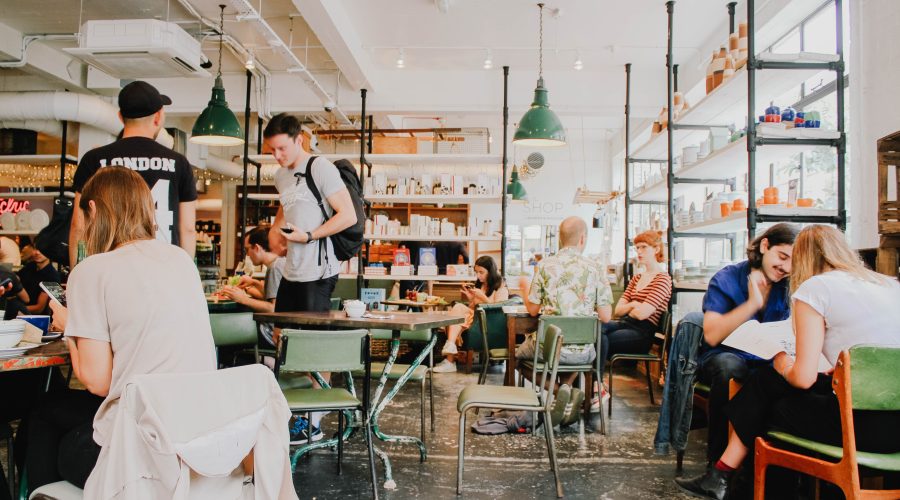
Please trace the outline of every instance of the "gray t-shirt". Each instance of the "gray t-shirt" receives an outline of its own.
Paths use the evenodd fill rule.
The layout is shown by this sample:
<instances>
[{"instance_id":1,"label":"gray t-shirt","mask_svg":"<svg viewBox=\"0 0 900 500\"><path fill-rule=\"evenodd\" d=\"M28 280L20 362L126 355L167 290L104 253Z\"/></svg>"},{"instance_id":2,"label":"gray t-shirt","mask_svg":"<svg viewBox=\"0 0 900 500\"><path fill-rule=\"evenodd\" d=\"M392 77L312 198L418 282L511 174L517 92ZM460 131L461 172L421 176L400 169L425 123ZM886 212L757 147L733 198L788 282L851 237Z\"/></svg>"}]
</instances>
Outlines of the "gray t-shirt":
<instances>
[{"instance_id":1,"label":"gray t-shirt","mask_svg":"<svg viewBox=\"0 0 900 500\"><path fill-rule=\"evenodd\" d=\"M285 263L285 257L278 257L267 269L265 277L264 292L264 299L268 301L275 300L277 297L278 288L283 276L283 270ZM259 323L259 329L261 334L273 347L275 346L273 333L274 323Z\"/></svg>"},{"instance_id":2,"label":"gray t-shirt","mask_svg":"<svg viewBox=\"0 0 900 500\"><path fill-rule=\"evenodd\" d=\"M275 173L274 180L283 210L285 221L291 223L301 232L313 231L325 222L315 197L309 189L305 177L307 165L305 160L293 168L280 167ZM325 254L320 255L323 246L317 241L310 244L289 242L283 276L287 280L294 282L309 282L331 277L339 273L340 263L334 254L330 238L325 238ZM312 178L322 197L324 206L329 219L334 212L326 199L346 188L336 167L329 161L319 156L312 164Z\"/></svg>"}]
</instances>

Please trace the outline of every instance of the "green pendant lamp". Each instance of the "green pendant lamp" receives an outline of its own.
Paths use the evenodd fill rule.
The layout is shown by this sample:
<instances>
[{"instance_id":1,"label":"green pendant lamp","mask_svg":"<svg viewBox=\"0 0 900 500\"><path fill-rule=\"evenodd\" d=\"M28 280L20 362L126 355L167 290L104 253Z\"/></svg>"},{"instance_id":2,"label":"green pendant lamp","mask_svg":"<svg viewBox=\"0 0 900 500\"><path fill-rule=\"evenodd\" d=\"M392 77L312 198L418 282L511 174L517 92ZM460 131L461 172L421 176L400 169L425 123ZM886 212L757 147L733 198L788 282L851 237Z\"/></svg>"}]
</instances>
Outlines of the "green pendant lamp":
<instances>
[{"instance_id":1,"label":"green pendant lamp","mask_svg":"<svg viewBox=\"0 0 900 500\"><path fill-rule=\"evenodd\" d=\"M219 5L221 11L220 16L218 71L212 91L211 99L206 107L197 119L192 129L192 135L190 139L192 143L210 146L235 146L244 144L244 134L236 116L229 108L225 96L225 90L221 79L222 65L222 50L224 27L224 13L225 5Z\"/></svg>"},{"instance_id":2,"label":"green pendant lamp","mask_svg":"<svg viewBox=\"0 0 900 500\"><path fill-rule=\"evenodd\" d=\"M514 135L513 142L518 145L537 147L551 147L562 146L566 144L565 130L556 114L549 108L548 92L544 85L544 81L542 76L543 18L543 3L537 3L540 10L539 74L533 102L530 108L523 116L519 122L518 127Z\"/></svg>"},{"instance_id":3,"label":"green pendant lamp","mask_svg":"<svg viewBox=\"0 0 900 500\"><path fill-rule=\"evenodd\" d=\"M510 181L506 187L506 194L510 196L513 201L525 201L527 198L527 194L525 188L519 180L518 173L514 166L512 172Z\"/></svg>"}]
</instances>

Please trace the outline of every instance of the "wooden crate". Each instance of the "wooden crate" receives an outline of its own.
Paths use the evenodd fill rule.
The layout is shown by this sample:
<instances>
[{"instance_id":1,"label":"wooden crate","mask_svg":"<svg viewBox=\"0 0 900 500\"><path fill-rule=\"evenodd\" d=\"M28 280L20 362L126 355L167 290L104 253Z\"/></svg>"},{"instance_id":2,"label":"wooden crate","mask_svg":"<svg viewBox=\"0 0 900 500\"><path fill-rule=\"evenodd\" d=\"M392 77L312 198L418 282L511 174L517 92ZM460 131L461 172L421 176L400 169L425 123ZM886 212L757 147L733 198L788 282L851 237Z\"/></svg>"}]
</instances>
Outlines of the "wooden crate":
<instances>
[{"instance_id":1,"label":"wooden crate","mask_svg":"<svg viewBox=\"0 0 900 500\"><path fill-rule=\"evenodd\" d=\"M879 233L885 235L900 234L900 174L900 135L900 131L877 140L878 162L878 200L879 204L878 219Z\"/></svg>"}]
</instances>

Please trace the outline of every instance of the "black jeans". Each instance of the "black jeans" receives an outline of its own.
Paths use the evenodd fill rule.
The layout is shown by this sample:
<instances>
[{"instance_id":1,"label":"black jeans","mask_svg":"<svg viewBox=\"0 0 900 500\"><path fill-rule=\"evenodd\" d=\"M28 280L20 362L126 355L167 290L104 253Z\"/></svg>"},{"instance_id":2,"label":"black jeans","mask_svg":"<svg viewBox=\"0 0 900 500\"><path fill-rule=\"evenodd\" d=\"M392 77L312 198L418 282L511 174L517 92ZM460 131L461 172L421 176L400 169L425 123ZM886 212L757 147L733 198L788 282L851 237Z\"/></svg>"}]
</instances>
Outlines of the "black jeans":
<instances>
[{"instance_id":1,"label":"black jeans","mask_svg":"<svg viewBox=\"0 0 900 500\"><path fill-rule=\"evenodd\" d=\"M709 397L707 458L708 462L715 462L722 454L727 446L728 434L728 421L723 409L728 402L729 380L733 378L742 383L753 369L766 363L765 361L751 362L731 352L717 352L706 355L701 355L701 365L698 376L699 381L711 387Z\"/></svg>"},{"instance_id":2,"label":"black jeans","mask_svg":"<svg viewBox=\"0 0 900 500\"><path fill-rule=\"evenodd\" d=\"M655 326L648 321L629 320L623 319L601 324L601 343L600 374L604 373L605 363L613 354L648 354L654 337Z\"/></svg>"},{"instance_id":3,"label":"black jeans","mask_svg":"<svg viewBox=\"0 0 900 500\"><path fill-rule=\"evenodd\" d=\"M295 312L299 311L318 312L328 312L330 308L330 300L338 279L338 274L329 278L307 282L293 282L286 279L281 280L276 297L275 312Z\"/></svg>"},{"instance_id":4,"label":"black jeans","mask_svg":"<svg viewBox=\"0 0 900 500\"><path fill-rule=\"evenodd\" d=\"M725 406L725 412L742 442L752 450L755 438L774 428L809 439L842 447L842 438L838 400L832 391L830 376L820 374L815 384L809 389L804 390L791 386L771 365L758 369L751 375L738 394ZM858 450L879 453L891 453L900 451L900 412L878 411L854 411L854 427Z\"/></svg>"},{"instance_id":5,"label":"black jeans","mask_svg":"<svg viewBox=\"0 0 900 500\"><path fill-rule=\"evenodd\" d=\"M104 398L79 390L66 390L51 394L36 405L27 422L27 434L26 465L29 489L33 490L43 485L64 480L82 488L95 465L101 449L93 440L93 418Z\"/></svg>"}]
</instances>

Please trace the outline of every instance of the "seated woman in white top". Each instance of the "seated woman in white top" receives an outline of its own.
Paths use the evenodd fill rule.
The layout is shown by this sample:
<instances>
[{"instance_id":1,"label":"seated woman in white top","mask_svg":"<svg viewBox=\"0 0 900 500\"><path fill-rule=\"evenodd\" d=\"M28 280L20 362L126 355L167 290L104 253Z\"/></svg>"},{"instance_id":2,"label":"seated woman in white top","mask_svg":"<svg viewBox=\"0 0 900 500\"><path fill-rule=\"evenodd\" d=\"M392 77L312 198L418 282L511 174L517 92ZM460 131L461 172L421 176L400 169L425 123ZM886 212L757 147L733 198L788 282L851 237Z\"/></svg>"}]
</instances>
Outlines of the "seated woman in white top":
<instances>
[{"instance_id":1,"label":"seated woman in white top","mask_svg":"<svg viewBox=\"0 0 900 500\"><path fill-rule=\"evenodd\" d=\"M102 447L109 440L121 393L132 376L151 373L184 373L216 370L216 360L207 307L197 269L189 255L181 248L156 239L156 222L154 202L146 182L136 173L124 167L111 166L102 169L84 186L79 207L86 218L85 238L89 256L75 267L70 275L67 290L67 309L56 306L53 323L64 323L74 373L87 390L53 394L33 412L29 420L26 458L30 489L63 479L82 487L94 467Z\"/></svg>"},{"instance_id":2,"label":"seated woman in white top","mask_svg":"<svg viewBox=\"0 0 900 500\"><path fill-rule=\"evenodd\" d=\"M754 445L755 438L774 428L813 440L840 446L842 440L838 402L831 386L831 372L819 373L818 364L822 354L833 367L841 351L860 344L900 346L900 284L897 280L868 270L847 243L842 232L831 226L809 225L800 232L794 243L790 281L793 326L796 337L796 360L783 352L773 358L773 364L759 369L751 375L740 391L724 408L735 432L730 435L727 447L716 465L697 478L675 481L683 488L696 495L720 499L728 496L728 481L734 469L738 468ZM880 453L900 451L900 412L878 412L854 411L857 447L861 450ZM749 296L763 300L758 292Z\"/></svg>"},{"instance_id":3,"label":"seated woman in white top","mask_svg":"<svg viewBox=\"0 0 900 500\"><path fill-rule=\"evenodd\" d=\"M460 292L467 300L467 304L457 303L449 311L454 314L465 315L466 319L464 323L447 327L447 341L441 350L446 359L432 369L436 373L456 372L456 365L453 359L457 351L457 344L463 331L469 330L474 320L474 310L478 304L493 303L505 301L509 299L509 292L493 258L489 256L482 256L477 259L473 267L476 277L475 285L463 285Z\"/></svg>"}]
</instances>

